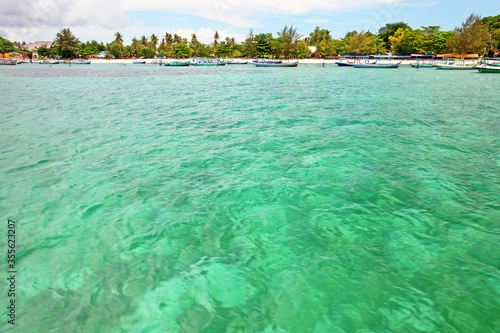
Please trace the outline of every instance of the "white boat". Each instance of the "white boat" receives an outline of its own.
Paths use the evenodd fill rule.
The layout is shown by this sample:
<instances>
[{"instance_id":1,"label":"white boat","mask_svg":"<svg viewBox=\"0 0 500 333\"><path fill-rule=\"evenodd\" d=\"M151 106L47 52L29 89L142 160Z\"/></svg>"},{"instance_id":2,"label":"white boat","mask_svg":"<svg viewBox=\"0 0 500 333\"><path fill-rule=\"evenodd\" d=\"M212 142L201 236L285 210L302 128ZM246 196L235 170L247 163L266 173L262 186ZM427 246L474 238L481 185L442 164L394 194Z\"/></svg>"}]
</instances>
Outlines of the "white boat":
<instances>
[{"instance_id":1,"label":"white boat","mask_svg":"<svg viewBox=\"0 0 500 333\"><path fill-rule=\"evenodd\" d=\"M376 62L374 60L366 59L358 59L346 58L342 58L335 62L338 66L350 66L357 65L372 64Z\"/></svg>"},{"instance_id":2,"label":"white boat","mask_svg":"<svg viewBox=\"0 0 500 333\"><path fill-rule=\"evenodd\" d=\"M473 62L462 60L464 59L450 59L443 64L436 64L436 69L441 70L472 70L479 64L475 61Z\"/></svg>"},{"instance_id":3,"label":"white boat","mask_svg":"<svg viewBox=\"0 0 500 333\"><path fill-rule=\"evenodd\" d=\"M281 62L267 62L253 63L257 66L255 67L297 67L298 65L298 61L294 62L283 62L279 61Z\"/></svg>"}]
</instances>

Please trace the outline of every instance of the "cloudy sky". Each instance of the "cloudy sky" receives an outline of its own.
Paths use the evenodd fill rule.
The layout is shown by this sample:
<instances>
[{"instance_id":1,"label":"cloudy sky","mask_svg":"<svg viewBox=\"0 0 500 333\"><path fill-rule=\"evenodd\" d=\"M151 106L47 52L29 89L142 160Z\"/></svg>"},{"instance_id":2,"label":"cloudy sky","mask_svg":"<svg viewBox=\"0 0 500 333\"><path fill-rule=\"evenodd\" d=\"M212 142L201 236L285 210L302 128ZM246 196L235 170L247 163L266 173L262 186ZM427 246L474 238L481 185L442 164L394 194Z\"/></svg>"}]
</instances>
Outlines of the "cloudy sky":
<instances>
[{"instance_id":1,"label":"cloudy sky","mask_svg":"<svg viewBox=\"0 0 500 333\"><path fill-rule=\"evenodd\" d=\"M308 35L317 26L330 30L334 38L341 38L350 30L377 32L379 28L387 23L404 21L414 28L431 25L440 25L442 29L451 30L462 23L471 12L483 16L495 16L500 14L500 0L488 0L475 2L462 0L265 0L185 0L181 1L161 0L36 0L29 1L8 0L1 0L0 17L0 36L11 40L27 42L53 40L57 31L64 27L70 27L73 33L82 41L95 39L100 42L111 42L116 31L123 33L126 44L133 37L149 36L153 33L161 37L167 32L176 33L189 38L194 31L202 42L212 42L214 31L218 31L222 38L229 35L240 41L244 39L251 27L255 33L271 32L275 35L284 25L294 25L301 35Z\"/></svg>"}]
</instances>

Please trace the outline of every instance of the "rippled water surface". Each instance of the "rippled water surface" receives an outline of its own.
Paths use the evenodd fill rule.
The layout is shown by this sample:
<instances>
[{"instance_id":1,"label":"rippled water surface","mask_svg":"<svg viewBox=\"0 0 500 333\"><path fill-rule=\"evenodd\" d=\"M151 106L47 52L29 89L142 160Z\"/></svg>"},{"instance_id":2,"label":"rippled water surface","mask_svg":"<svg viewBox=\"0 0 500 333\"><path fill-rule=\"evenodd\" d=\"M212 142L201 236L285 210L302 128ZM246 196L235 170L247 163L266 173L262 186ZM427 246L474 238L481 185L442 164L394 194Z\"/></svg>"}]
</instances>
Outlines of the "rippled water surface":
<instances>
[{"instance_id":1,"label":"rippled water surface","mask_svg":"<svg viewBox=\"0 0 500 333\"><path fill-rule=\"evenodd\" d=\"M0 202L2 249L6 249L6 224L9 217L17 222L17 331L22 332L240 332L340 333L397 332L500 332L500 114L499 75L424 69L371 70L309 65L278 69L256 68L250 65L212 68L170 68L148 65L45 66L25 64L0 68ZM0 330L12 330L6 322L7 288L4 273L0 284L2 316Z\"/></svg>"}]
</instances>

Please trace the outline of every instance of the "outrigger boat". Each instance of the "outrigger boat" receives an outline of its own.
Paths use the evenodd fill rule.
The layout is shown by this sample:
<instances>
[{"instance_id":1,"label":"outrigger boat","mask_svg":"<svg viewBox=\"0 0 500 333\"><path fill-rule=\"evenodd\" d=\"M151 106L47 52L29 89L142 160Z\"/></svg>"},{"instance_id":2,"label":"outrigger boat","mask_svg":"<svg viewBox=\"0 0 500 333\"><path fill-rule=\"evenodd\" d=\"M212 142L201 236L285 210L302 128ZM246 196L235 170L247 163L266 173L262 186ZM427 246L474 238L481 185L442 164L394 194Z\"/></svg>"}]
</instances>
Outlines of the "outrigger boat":
<instances>
[{"instance_id":1,"label":"outrigger boat","mask_svg":"<svg viewBox=\"0 0 500 333\"><path fill-rule=\"evenodd\" d=\"M194 62L191 62L190 65L197 66L224 66L228 63L224 61L216 59L194 59Z\"/></svg>"},{"instance_id":2,"label":"outrigger boat","mask_svg":"<svg viewBox=\"0 0 500 333\"><path fill-rule=\"evenodd\" d=\"M17 61L13 59L0 59L0 65L16 65L17 63Z\"/></svg>"},{"instance_id":3,"label":"outrigger boat","mask_svg":"<svg viewBox=\"0 0 500 333\"><path fill-rule=\"evenodd\" d=\"M380 63L374 62L376 63L358 64L353 64L352 66L355 68L397 68L400 66L401 62L393 64L386 64Z\"/></svg>"},{"instance_id":4,"label":"outrigger boat","mask_svg":"<svg viewBox=\"0 0 500 333\"><path fill-rule=\"evenodd\" d=\"M412 64L410 65L414 68L433 68L436 66L432 64Z\"/></svg>"},{"instance_id":5,"label":"outrigger boat","mask_svg":"<svg viewBox=\"0 0 500 333\"><path fill-rule=\"evenodd\" d=\"M280 61L276 62L270 61L272 62L265 62L253 63L257 66L255 67L297 67L298 65L298 61L294 62L286 62L284 63Z\"/></svg>"},{"instance_id":6,"label":"outrigger boat","mask_svg":"<svg viewBox=\"0 0 500 333\"><path fill-rule=\"evenodd\" d=\"M342 66L351 67L354 65L373 64L375 63L375 61L367 59L340 59L340 60L335 62L338 66Z\"/></svg>"},{"instance_id":7,"label":"outrigger boat","mask_svg":"<svg viewBox=\"0 0 500 333\"><path fill-rule=\"evenodd\" d=\"M251 62L254 63L282 63L282 61L280 60L275 60L267 58L256 58Z\"/></svg>"},{"instance_id":8,"label":"outrigger boat","mask_svg":"<svg viewBox=\"0 0 500 333\"><path fill-rule=\"evenodd\" d=\"M145 59L144 61L133 61L133 64L146 64L146 63Z\"/></svg>"},{"instance_id":9,"label":"outrigger boat","mask_svg":"<svg viewBox=\"0 0 500 333\"><path fill-rule=\"evenodd\" d=\"M472 70L476 68L477 62L475 63L469 63L462 59L462 60L449 59L448 61L443 64L436 64L436 69L441 70Z\"/></svg>"},{"instance_id":10,"label":"outrigger boat","mask_svg":"<svg viewBox=\"0 0 500 333\"><path fill-rule=\"evenodd\" d=\"M190 61L180 62L182 61L175 61L171 62L163 63L164 66L188 66L190 65Z\"/></svg>"},{"instance_id":11,"label":"outrigger boat","mask_svg":"<svg viewBox=\"0 0 500 333\"><path fill-rule=\"evenodd\" d=\"M91 61L78 61L74 63L77 65L90 65L91 63Z\"/></svg>"},{"instance_id":12,"label":"outrigger boat","mask_svg":"<svg viewBox=\"0 0 500 333\"><path fill-rule=\"evenodd\" d=\"M341 58L334 62L339 66L350 67L351 67L355 64L359 65L376 63L374 62L376 61L372 59L371 60L369 55L352 55L346 54L341 56Z\"/></svg>"},{"instance_id":13,"label":"outrigger boat","mask_svg":"<svg viewBox=\"0 0 500 333\"><path fill-rule=\"evenodd\" d=\"M498 64L481 64L483 65L476 66L475 69L476 69L481 73L500 73L500 65Z\"/></svg>"},{"instance_id":14,"label":"outrigger boat","mask_svg":"<svg viewBox=\"0 0 500 333\"><path fill-rule=\"evenodd\" d=\"M475 69L475 66L473 65L436 65L436 69L441 70L471 70Z\"/></svg>"}]
</instances>

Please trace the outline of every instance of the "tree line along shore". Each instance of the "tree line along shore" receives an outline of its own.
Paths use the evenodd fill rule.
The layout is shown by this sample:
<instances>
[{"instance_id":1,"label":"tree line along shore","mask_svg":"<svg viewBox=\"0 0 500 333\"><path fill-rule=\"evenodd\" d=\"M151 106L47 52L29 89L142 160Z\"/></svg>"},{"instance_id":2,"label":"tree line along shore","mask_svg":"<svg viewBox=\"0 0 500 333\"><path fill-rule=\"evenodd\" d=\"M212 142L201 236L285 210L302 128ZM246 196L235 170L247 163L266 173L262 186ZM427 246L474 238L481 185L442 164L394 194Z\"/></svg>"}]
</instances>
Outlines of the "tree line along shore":
<instances>
[{"instance_id":1,"label":"tree line along shore","mask_svg":"<svg viewBox=\"0 0 500 333\"><path fill-rule=\"evenodd\" d=\"M152 58L159 56L180 58L205 57L251 58L256 57L283 58L320 58L331 57L343 54L359 55L363 54L436 54L440 53L475 54L491 57L498 56L500 51L500 15L482 18L472 13L463 23L452 31L442 31L439 26L423 26L418 29L413 29L405 22L388 23L379 29L378 33L351 31L346 33L343 38L333 39L329 30L318 27L307 36L300 36L294 26L286 26L275 35L271 33L254 34L252 28L244 42L237 43L233 37L220 38L218 32L215 32L213 42L206 44L199 41L195 33L189 39L167 32L161 38L153 34L149 37L132 38L131 45L125 45L123 33L116 32L112 41L107 43L100 43L94 40L85 42L80 41L68 28L60 29L52 43L38 46L35 50L29 50L25 42L10 41L0 36L0 57L9 57L9 54L17 53L25 57L49 58L60 57L67 58L84 57L96 57L99 53L103 58L114 59L139 58Z\"/></svg>"}]
</instances>

